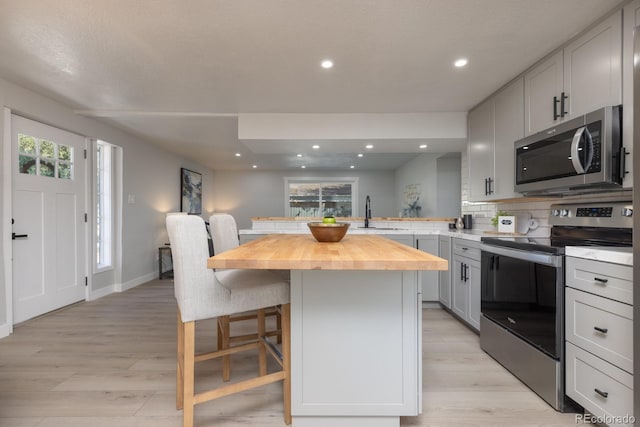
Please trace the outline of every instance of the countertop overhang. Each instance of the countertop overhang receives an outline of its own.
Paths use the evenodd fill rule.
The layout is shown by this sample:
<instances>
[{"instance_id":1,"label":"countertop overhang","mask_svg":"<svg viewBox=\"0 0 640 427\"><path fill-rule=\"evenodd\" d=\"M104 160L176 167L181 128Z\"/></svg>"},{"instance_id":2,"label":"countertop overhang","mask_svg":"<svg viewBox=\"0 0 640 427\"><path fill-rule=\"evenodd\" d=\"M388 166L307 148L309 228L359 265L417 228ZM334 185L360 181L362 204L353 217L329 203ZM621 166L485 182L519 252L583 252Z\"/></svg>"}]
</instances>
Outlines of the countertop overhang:
<instances>
[{"instance_id":1,"label":"countertop overhang","mask_svg":"<svg viewBox=\"0 0 640 427\"><path fill-rule=\"evenodd\" d=\"M342 241L333 243L324 243L316 241L311 235L291 234L270 234L209 258L207 264L208 268L273 269L300 270L448 270L447 260L376 235L347 235Z\"/></svg>"}]
</instances>

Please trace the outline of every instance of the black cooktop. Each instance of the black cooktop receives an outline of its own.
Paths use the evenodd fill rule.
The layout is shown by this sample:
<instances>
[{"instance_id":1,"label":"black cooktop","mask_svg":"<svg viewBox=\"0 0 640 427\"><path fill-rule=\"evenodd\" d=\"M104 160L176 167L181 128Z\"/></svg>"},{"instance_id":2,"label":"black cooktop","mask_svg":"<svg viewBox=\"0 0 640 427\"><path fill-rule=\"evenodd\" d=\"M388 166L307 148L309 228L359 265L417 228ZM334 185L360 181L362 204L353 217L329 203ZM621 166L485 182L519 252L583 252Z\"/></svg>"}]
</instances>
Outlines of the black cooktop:
<instances>
[{"instance_id":1,"label":"black cooktop","mask_svg":"<svg viewBox=\"0 0 640 427\"><path fill-rule=\"evenodd\" d=\"M482 242L490 245L506 247L522 250L535 251L556 254L564 254L564 248L567 246L609 246L628 247L632 246L632 229L628 228L575 227L570 227L554 226L551 231L550 238L538 237L481 237Z\"/></svg>"}]
</instances>

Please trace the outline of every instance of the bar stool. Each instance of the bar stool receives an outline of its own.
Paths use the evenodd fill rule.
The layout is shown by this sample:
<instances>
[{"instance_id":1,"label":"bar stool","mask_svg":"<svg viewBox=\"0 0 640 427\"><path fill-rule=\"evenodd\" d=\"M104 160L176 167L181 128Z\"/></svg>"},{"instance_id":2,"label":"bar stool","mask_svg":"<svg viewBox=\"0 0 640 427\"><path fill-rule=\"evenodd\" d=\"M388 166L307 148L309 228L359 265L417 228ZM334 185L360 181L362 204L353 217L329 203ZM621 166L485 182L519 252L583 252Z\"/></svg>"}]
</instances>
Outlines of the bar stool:
<instances>
[{"instance_id":1,"label":"bar stool","mask_svg":"<svg viewBox=\"0 0 640 427\"><path fill-rule=\"evenodd\" d=\"M226 270L217 275L205 265L209 256L206 230L203 219L196 216L170 215L165 219L173 253L174 267L174 291L178 306L177 327L177 366L176 407L183 410L183 427L193 427L194 405L278 381L283 381L284 419L286 424L291 424L290 347L290 322L289 283L273 272L262 270ZM281 351L264 336L265 326L264 316L258 315L258 340L204 354L195 354L195 322L279 305L282 317L282 347ZM256 348L260 349L258 358L259 372L257 377L195 393L195 363ZM266 352L274 356L282 370L267 374Z\"/></svg>"}]
</instances>

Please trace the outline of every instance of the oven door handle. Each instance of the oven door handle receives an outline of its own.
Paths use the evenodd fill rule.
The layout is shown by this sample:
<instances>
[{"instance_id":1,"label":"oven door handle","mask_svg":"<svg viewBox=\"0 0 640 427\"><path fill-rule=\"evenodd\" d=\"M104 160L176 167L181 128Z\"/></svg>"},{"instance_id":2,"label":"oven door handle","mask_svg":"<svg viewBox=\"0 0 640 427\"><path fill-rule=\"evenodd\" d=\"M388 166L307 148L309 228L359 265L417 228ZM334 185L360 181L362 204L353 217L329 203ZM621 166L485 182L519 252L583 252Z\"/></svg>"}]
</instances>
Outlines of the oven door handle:
<instances>
[{"instance_id":1,"label":"oven door handle","mask_svg":"<svg viewBox=\"0 0 640 427\"><path fill-rule=\"evenodd\" d=\"M562 256L560 255L549 254L537 252L531 252L510 248L506 248L483 244L481 246L481 250L490 254L500 255L513 258L545 265L548 265L554 267L562 267Z\"/></svg>"}]
</instances>

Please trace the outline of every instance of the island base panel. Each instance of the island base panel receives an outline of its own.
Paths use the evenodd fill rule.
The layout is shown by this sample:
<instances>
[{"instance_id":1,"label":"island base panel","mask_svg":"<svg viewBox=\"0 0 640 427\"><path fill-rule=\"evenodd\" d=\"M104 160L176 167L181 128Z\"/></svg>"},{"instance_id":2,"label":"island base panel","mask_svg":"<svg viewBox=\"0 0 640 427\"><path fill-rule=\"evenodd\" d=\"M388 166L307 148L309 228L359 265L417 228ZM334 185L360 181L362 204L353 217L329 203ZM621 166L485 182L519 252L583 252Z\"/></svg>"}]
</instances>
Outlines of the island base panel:
<instances>
[{"instance_id":1,"label":"island base panel","mask_svg":"<svg viewBox=\"0 0 640 427\"><path fill-rule=\"evenodd\" d=\"M420 371L421 365L421 312L419 308L421 301L416 271L352 271L294 270L291 275L292 367L292 413L294 426L353 427L399 426L399 416L419 415L421 391Z\"/></svg>"},{"instance_id":2,"label":"island base panel","mask_svg":"<svg viewBox=\"0 0 640 427\"><path fill-rule=\"evenodd\" d=\"M292 427L400 427L400 417L294 417L292 420Z\"/></svg>"}]
</instances>

